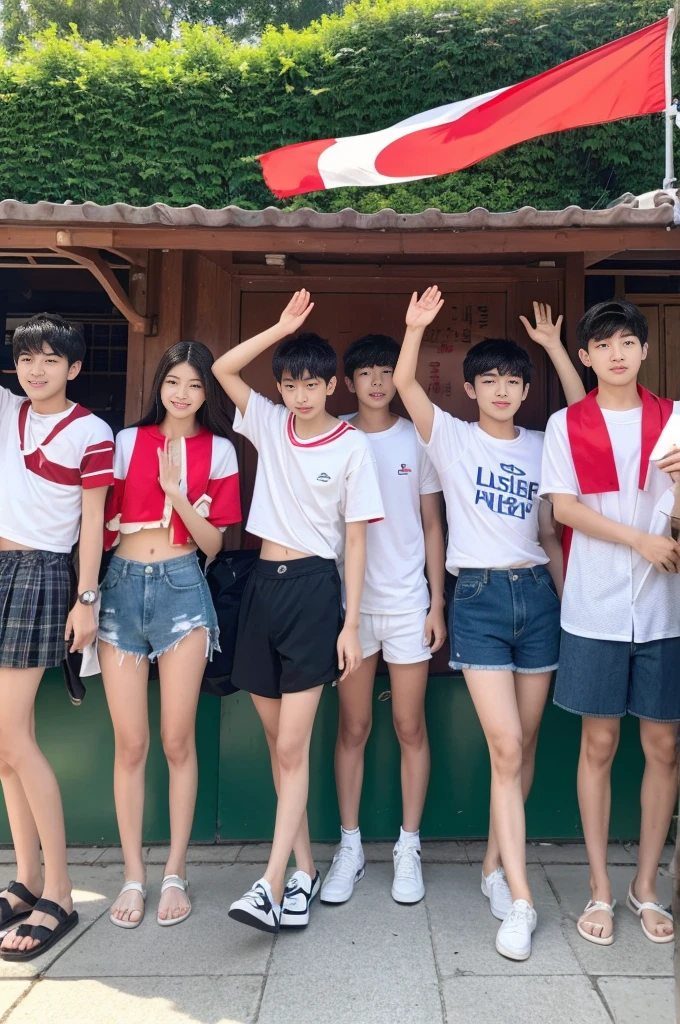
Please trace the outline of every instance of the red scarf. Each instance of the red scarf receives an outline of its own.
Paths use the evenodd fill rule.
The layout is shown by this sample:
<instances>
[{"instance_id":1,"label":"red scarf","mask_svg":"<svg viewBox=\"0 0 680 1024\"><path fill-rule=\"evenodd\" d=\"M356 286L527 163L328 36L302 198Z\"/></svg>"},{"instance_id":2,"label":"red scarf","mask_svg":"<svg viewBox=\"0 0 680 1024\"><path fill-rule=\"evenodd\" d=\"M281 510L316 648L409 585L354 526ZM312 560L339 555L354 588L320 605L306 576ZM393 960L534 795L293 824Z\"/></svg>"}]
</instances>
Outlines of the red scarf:
<instances>
[{"instance_id":1,"label":"red scarf","mask_svg":"<svg viewBox=\"0 0 680 1024\"><path fill-rule=\"evenodd\" d=\"M620 488L611 440L602 411L596 400L599 389L595 388L581 401L570 406L567 410L567 431L573 462L581 494L618 492ZM650 455L673 411L673 400L658 397L638 384L637 389L642 405L641 450L638 485L640 490L647 490ZM573 532L571 528L565 527L562 539L565 575Z\"/></svg>"}]
</instances>

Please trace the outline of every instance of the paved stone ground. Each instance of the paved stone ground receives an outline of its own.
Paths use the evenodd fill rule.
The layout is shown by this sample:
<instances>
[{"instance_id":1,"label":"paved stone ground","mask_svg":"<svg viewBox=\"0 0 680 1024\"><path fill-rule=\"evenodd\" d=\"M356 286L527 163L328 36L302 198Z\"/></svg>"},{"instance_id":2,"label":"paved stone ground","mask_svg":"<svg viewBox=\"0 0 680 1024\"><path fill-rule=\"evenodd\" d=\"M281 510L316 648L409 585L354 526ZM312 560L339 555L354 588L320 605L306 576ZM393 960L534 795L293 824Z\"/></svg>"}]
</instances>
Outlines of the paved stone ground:
<instances>
[{"instance_id":1,"label":"paved stone ground","mask_svg":"<svg viewBox=\"0 0 680 1024\"><path fill-rule=\"evenodd\" d=\"M189 871L194 912L179 928L160 929L154 918L165 851L159 847L148 849L150 891L148 916L139 929L127 932L111 926L107 910L120 885L120 850L91 848L70 850L80 926L57 951L23 966L0 962L0 1024L189 1024L569 1024L673 1024L672 945L657 946L644 939L637 919L623 906L628 883L634 871L635 847L611 846L610 857L617 909L614 946L602 949L579 938L574 923L588 896L584 850L582 846L538 844L529 847L530 875L539 918L532 957L522 965L509 962L494 952L495 923L479 890L482 843L432 842L423 846L426 899L415 907L400 907L391 900L391 844L369 844L367 873L349 904L337 907L315 906L310 927L300 934L283 933L274 939L228 920L227 907L261 873L267 846L191 847ZM315 851L322 872L329 864L333 847L319 845ZM12 878L12 852L0 849L0 870ZM660 897L669 900L672 879L664 869Z\"/></svg>"}]
</instances>

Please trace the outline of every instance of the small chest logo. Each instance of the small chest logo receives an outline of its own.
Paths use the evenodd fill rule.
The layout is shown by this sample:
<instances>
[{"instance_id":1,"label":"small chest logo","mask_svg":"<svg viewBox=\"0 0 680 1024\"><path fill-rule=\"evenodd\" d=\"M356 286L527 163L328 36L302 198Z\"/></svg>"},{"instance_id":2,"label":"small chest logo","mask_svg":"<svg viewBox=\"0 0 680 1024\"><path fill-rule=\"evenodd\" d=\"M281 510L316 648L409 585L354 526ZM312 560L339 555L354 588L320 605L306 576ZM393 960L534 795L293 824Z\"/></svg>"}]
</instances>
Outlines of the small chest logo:
<instances>
[{"instance_id":1,"label":"small chest logo","mask_svg":"<svg viewBox=\"0 0 680 1024\"><path fill-rule=\"evenodd\" d=\"M318 481L324 483L328 482L332 479L331 478L327 473L323 472L318 475L317 480Z\"/></svg>"},{"instance_id":2,"label":"small chest logo","mask_svg":"<svg viewBox=\"0 0 680 1024\"><path fill-rule=\"evenodd\" d=\"M411 473L413 471L404 463L402 463L398 471L398 475L403 475L405 476Z\"/></svg>"}]
</instances>

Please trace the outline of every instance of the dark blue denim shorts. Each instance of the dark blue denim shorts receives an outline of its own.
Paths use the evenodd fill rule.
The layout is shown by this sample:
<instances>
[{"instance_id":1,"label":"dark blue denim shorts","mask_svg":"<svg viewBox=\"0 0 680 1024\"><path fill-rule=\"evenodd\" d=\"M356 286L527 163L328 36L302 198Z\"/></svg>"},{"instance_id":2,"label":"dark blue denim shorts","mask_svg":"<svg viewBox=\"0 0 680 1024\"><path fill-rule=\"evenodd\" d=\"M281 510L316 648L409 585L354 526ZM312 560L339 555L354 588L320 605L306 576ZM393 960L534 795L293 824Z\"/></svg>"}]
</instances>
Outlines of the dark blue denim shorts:
<instances>
[{"instance_id":1,"label":"dark blue denim shorts","mask_svg":"<svg viewBox=\"0 0 680 1024\"><path fill-rule=\"evenodd\" d=\"M101 606L98 635L100 640L106 641L123 653L134 654L138 659L145 656L151 661L173 648L193 630L203 627L206 635L206 656L211 657L214 649L218 649L219 628L209 589L194 552L165 561L146 563L113 557L101 586Z\"/></svg>"},{"instance_id":2,"label":"dark blue denim shorts","mask_svg":"<svg viewBox=\"0 0 680 1024\"><path fill-rule=\"evenodd\" d=\"M551 576L544 566L506 570L464 569L460 571L452 600L449 604L449 628L451 655L449 666L453 669L511 670L517 672L536 674L554 670L558 664L560 628L560 602Z\"/></svg>"},{"instance_id":3,"label":"dark blue denim shorts","mask_svg":"<svg viewBox=\"0 0 680 1024\"><path fill-rule=\"evenodd\" d=\"M680 722L680 637L655 640L643 643L588 638L572 634L562 630L559 665L555 687L554 703L565 710L587 717L619 718L629 714L642 719L660 722Z\"/></svg>"}]
</instances>

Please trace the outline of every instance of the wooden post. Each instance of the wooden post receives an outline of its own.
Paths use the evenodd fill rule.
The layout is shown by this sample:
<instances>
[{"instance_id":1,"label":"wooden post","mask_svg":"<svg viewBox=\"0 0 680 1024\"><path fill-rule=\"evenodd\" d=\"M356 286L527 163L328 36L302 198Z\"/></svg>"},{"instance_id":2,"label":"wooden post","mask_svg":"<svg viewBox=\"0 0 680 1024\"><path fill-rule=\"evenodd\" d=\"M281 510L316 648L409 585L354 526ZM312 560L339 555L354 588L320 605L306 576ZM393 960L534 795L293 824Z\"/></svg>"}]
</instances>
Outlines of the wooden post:
<instances>
[{"instance_id":1,"label":"wooden post","mask_svg":"<svg viewBox=\"0 0 680 1024\"><path fill-rule=\"evenodd\" d=\"M575 332L576 326L585 311L585 261L583 252L575 252L566 254L565 265L565 278L564 291L565 343L568 351L577 366L582 368L578 357L578 345Z\"/></svg>"}]
</instances>

